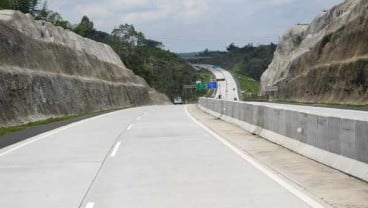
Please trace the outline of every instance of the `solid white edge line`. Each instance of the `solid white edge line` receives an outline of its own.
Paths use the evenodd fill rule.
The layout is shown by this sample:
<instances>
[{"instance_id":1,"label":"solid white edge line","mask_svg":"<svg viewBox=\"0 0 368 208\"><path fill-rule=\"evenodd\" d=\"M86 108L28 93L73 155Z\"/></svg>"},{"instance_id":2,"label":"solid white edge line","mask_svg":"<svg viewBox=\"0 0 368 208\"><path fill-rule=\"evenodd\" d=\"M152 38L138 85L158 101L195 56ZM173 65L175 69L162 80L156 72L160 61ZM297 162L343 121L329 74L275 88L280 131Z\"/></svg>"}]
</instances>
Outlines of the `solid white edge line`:
<instances>
[{"instance_id":1,"label":"solid white edge line","mask_svg":"<svg viewBox=\"0 0 368 208\"><path fill-rule=\"evenodd\" d=\"M132 125L131 123L127 129L128 130L129 130L133 127L133 123Z\"/></svg>"},{"instance_id":2,"label":"solid white edge line","mask_svg":"<svg viewBox=\"0 0 368 208\"><path fill-rule=\"evenodd\" d=\"M221 137L214 132L199 121L192 116L188 111L188 106L189 105L185 106L185 111L189 118L190 118L199 126L205 130L230 149L239 156L248 162L260 171L262 172L290 192L306 203L310 206L314 208L324 208L325 206L296 188L292 185L282 179L273 172L262 165L250 156L248 155L243 151L239 149L233 145L225 139Z\"/></svg>"},{"instance_id":3,"label":"solid white edge line","mask_svg":"<svg viewBox=\"0 0 368 208\"><path fill-rule=\"evenodd\" d=\"M111 154L111 157L115 157L116 154L121 144L120 140L117 144L116 142L116 145L115 145L113 150Z\"/></svg>"},{"instance_id":4,"label":"solid white edge line","mask_svg":"<svg viewBox=\"0 0 368 208\"><path fill-rule=\"evenodd\" d=\"M90 202L88 204L87 202L86 208L93 208L95 204L96 203Z\"/></svg>"},{"instance_id":5,"label":"solid white edge line","mask_svg":"<svg viewBox=\"0 0 368 208\"><path fill-rule=\"evenodd\" d=\"M0 157L4 156L12 152L22 148L35 142L43 139L47 137L55 134L70 128L84 123L90 121L118 112L127 110L128 109L123 109L121 110L115 111L104 114L89 118L79 121L63 126L60 127L47 132L42 133L38 135L28 138L22 141L0 149Z\"/></svg>"},{"instance_id":6,"label":"solid white edge line","mask_svg":"<svg viewBox=\"0 0 368 208\"><path fill-rule=\"evenodd\" d=\"M50 131L43 133L27 139L22 142L14 144L10 146L4 148L4 149L8 149L3 152L0 153L0 157L1 157L19 149L20 149L35 142L43 139L49 136L53 135L70 128L84 123L88 121L94 120L107 115L110 114L110 113L106 114L105 114L87 119L72 123L65 126L60 127Z\"/></svg>"}]
</instances>

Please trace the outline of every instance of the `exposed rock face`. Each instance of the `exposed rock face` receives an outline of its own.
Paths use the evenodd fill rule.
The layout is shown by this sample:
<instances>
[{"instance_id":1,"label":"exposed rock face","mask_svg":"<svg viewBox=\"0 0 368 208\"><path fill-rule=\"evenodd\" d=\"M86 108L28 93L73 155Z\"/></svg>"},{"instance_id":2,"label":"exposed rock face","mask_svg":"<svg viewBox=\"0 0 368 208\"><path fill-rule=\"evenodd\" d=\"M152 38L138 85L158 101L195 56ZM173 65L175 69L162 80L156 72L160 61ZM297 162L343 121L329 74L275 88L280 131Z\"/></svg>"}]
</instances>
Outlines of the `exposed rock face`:
<instances>
[{"instance_id":1,"label":"exposed rock face","mask_svg":"<svg viewBox=\"0 0 368 208\"><path fill-rule=\"evenodd\" d=\"M267 86L279 86L278 98L299 101L368 104L368 98L368 0L346 0L345 2L322 14L318 17L309 25L298 25L294 27L280 38L279 45L275 53L275 57L269 67L262 76L260 94L264 95Z\"/></svg>"},{"instance_id":2,"label":"exposed rock face","mask_svg":"<svg viewBox=\"0 0 368 208\"><path fill-rule=\"evenodd\" d=\"M113 50L107 45L83 38L72 32L43 21L34 21L32 17L10 10L0 10L0 127L14 125L58 115L71 114L124 107L130 105L169 103L168 97L158 93L149 87L144 79L135 75L131 70L127 69Z\"/></svg>"}]
</instances>

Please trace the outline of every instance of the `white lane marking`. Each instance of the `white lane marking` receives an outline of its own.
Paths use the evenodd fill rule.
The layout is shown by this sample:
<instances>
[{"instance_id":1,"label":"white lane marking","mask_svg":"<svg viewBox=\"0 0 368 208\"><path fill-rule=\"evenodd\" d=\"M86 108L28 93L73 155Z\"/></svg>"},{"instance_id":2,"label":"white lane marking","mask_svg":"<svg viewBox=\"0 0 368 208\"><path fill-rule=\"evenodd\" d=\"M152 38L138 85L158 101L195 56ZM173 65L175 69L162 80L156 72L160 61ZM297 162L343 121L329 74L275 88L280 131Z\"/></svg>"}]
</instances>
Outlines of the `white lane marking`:
<instances>
[{"instance_id":1,"label":"white lane marking","mask_svg":"<svg viewBox=\"0 0 368 208\"><path fill-rule=\"evenodd\" d=\"M112 153L111 152L111 157L115 157L116 154L121 144L120 140L114 147Z\"/></svg>"},{"instance_id":2,"label":"white lane marking","mask_svg":"<svg viewBox=\"0 0 368 208\"><path fill-rule=\"evenodd\" d=\"M133 127L133 123L132 125L131 123L127 129L128 130L129 130Z\"/></svg>"},{"instance_id":3,"label":"white lane marking","mask_svg":"<svg viewBox=\"0 0 368 208\"><path fill-rule=\"evenodd\" d=\"M137 119L138 122L142 117L143 116L139 116Z\"/></svg>"},{"instance_id":4,"label":"white lane marking","mask_svg":"<svg viewBox=\"0 0 368 208\"><path fill-rule=\"evenodd\" d=\"M17 143L4 148L3 147L4 152L0 152L0 157L4 156L8 154L24 147L38 141L43 139L49 136L56 134L60 132L68 129L75 126L80 125L89 121L91 121L106 116L122 111L126 110L125 109L123 110L115 111L90 118L86 119L63 126L55 129L27 139L22 141L22 142Z\"/></svg>"},{"instance_id":5,"label":"white lane marking","mask_svg":"<svg viewBox=\"0 0 368 208\"><path fill-rule=\"evenodd\" d=\"M107 114L102 115L87 119L77 122L64 126L58 128L44 133L28 139L23 142L18 143L11 146L9 146L9 149L5 151L0 153L0 157L1 157L19 149L20 149L35 142L43 139L52 135L56 134L60 132L68 129L75 126L85 123L85 122L94 120L107 115L111 113L109 113Z\"/></svg>"},{"instance_id":6,"label":"white lane marking","mask_svg":"<svg viewBox=\"0 0 368 208\"><path fill-rule=\"evenodd\" d=\"M88 204L87 202L86 208L93 208L95 204L96 203L90 202Z\"/></svg>"},{"instance_id":7,"label":"white lane marking","mask_svg":"<svg viewBox=\"0 0 368 208\"><path fill-rule=\"evenodd\" d=\"M186 114L199 126L205 130L230 149L243 159L245 160L269 177L293 194L313 208L322 208L326 207L324 206L319 202L314 199L284 180L275 173L262 165L250 156L245 152L232 145L232 144L225 139L221 137L214 132L203 124L194 118L188 111L188 106L186 106L185 109Z\"/></svg>"},{"instance_id":8,"label":"white lane marking","mask_svg":"<svg viewBox=\"0 0 368 208\"><path fill-rule=\"evenodd\" d=\"M16 150L28 145L37 141L45 138L54 134L55 134L60 131L64 130L65 129L61 129L58 131L52 132L38 136L32 140L28 141L16 146L15 147L8 150L4 152L0 153L0 157L1 157Z\"/></svg>"}]
</instances>

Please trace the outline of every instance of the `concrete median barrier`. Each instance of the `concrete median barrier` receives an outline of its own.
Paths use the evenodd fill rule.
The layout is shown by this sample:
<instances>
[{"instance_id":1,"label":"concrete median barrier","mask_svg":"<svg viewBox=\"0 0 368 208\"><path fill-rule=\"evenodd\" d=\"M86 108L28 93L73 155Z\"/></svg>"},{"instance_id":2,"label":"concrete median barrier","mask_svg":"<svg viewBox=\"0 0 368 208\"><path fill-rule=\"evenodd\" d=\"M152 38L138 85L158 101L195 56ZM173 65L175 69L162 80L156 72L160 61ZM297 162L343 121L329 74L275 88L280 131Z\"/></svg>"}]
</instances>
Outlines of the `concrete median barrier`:
<instances>
[{"instance_id":1,"label":"concrete median barrier","mask_svg":"<svg viewBox=\"0 0 368 208\"><path fill-rule=\"evenodd\" d=\"M270 104L224 101L216 99L204 98L199 98L199 107L203 110L226 121L240 126L246 130L299 153L312 159L356 177L368 181L368 112L363 112L335 109L339 112L333 115L333 109L326 109L310 107L302 107L298 106L294 109L288 105L286 109L279 104L275 104L275 108ZM367 114L366 118L360 114Z\"/></svg>"}]
</instances>

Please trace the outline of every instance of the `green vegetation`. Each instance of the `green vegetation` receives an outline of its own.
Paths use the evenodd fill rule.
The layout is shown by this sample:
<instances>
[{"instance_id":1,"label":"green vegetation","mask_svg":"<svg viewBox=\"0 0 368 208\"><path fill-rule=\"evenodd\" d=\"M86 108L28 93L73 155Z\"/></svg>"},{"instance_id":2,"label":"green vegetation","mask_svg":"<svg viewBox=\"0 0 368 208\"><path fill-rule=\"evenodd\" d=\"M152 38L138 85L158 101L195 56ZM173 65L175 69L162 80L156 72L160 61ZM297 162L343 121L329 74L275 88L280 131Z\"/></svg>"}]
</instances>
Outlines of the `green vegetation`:
<instances>
[{"instance_id":1,"label":"green vegetation","mask_svg":"<svg viewBox=\"0 0 368 208\"><path fill-rule=\"evenodd\" d=\"M210 72L206 70L200 69L202 70L198 71L198 80L203 82L207 82L206 83L213 80L214 79L214 75Z\"/></svg>"},{"instance_id":2,"label":"green vegetation","mask_svg":"<svg viewBox=\"0 0 368 208\"><path fill-rule=\"evenodd\" d=\"M91 112L80 114L75 114L63 116L56 117L29 123L17 126L10 127L6 128L0 128L0 136L19 131L33 127L39 126L56 122L63 121L76 118L86 118L96 116L102 114L111 112L124 109L131 107L132 106L127 106L127 107L109 110L105 110L101 111Z\"/></svg>"},{"instance_id":3,"label":"green vegetation","mask_svg":"<svg viewBox=\"0 0 368 208\"><path fill-rule=\"evenodd\" d=\"M29 13L33 15L37 10L38 5L39 7L39 0L1 0L0 3L0 9L7 9L18 10L24 13Z\"/></svg>"},{"instance_id":4,"label":"green vegetation","mask_svg":"<svg viewBox=\"0 0 368 208\"><path fill-rule=\"evenodd\" d=\"M23 125L6 128L0 128L0 136L2 136L10 133L19 131L32 127L38 126L55 122L66 120L78 117L78 115L69 115L67 116L57 117L39 121L28 123Z\"/></svg>"},{"instance_id":5,"label":"green vegetation","mask_svg":"<svg viewBox=\"0 0 368 208\"><path fill-rule=\"evenodd\" d=\"M93 23L87 17L83 17L80 24L73 31L83 36L98 41L103 42L110 45L128 68L132 69L134 73L144 78L150 86L167 95L171 98L176 95L183 95L183 86L186 85L195 83L197 76L194 69L176 54L164 49L164 45L160 42L145 38L144 33L137 31L133 25L126 24L122 24L113 30L111 34L104 33L93 28Z\"/></svg>"},{"instance_id":6,"label":"green vegetation","mask_svg":"<svg viewBox=\"0 0 368 208\"><path fill-rule=\"evenodd\" d=\"M133 25L126 24L122 24L113 30L111 34L96 30L92 21L90 21L88 17L84 16L79 24L74 28L74 32L82 36L96 41L105 43L111 46L128 68L132 69L134 73L144 78L150 86L167 95L171 98L175 95L183 95L183 86L187 84L192 84L196 82L197 77L194 69L176 54L164 49L164 45L160 42L148 39L145 37L144 33L137 31Z\"/></svg>"},{"instance_id":7,"label":"green vegetation","mask_svg":"<svg viewBox=\"0 0 368 208\"><path fill-rule=\"evenodd\" d=\"M208 49L198 54L198 57L207 57L195 61L198 62L206 64L220 65L224 68L231 71L238 71L238 73L248 76L258 81L259 81L262 74L267 68L270 63L271 63L276 46L276 45L272 43L268 45L253 46L252 43L240 48L232 44L229 45L226 52L216 51L208 51Z\"/></svg>"},{"instance_id":8,"label":"green vegetation","mask_svg":"<svg viewBox=\"0 0 368 208\"><path fill-rule=\"evenodd\" d=\"M37 20L43 20L52 23L53 25L62 27L65 29L72 29L72 27L71 23L63 19L59 13L57 12L51 11L47 9L47 3L46 1L42 9L36 13L35 18Z\"/></svg>"},{"instance_id":9,"label":"green vegetation","mask_svg":"<svg viewBox=\"0 0 368 208\"><path fill-rule=\"evenodd\" d=\"M198 53L195 58L188 58L189 61L193 63L219 65L224 68L230 71L234 76L237 80L243 93L243 97L246 98L253 97L257 96L259 87L259 82L262 74L267 68L270 63L271 63L276 46L276 45L272 43L267 45L254 46L250 44L243 47L238 47L234 44L230 44L227 48L227 51L210 51L207 49L202 52ZM184 57L188 57L188 54L183 54Z\"/></svg>"},{"instance_id":10,"label":"green vegetation","mask_svg":"<svg viewBox=\"0 0 368 208\"><path fill-rule=\"evenodd\" d=\"M289 104L302 105L311 105L319 107L323 107L336 108L346 109L361 110L368 111L368 105L364 104L345 103L326 102L314 102L298 101L286 99L277 99L272 102L279 103Z\"/></svg>"},{"instance_id":11,"label":"green vegetation","mask_svg":"<svg viewBox=\"0 0 368 208\"><path fill-rule=\"evenodd\" d=\"M257 96L259 88L259 82L248 76L244 75L237 70L236 70L232 72L232 73L235 79L237 79L238 82L244 98Z\"/></svg>"}]
</instances>

